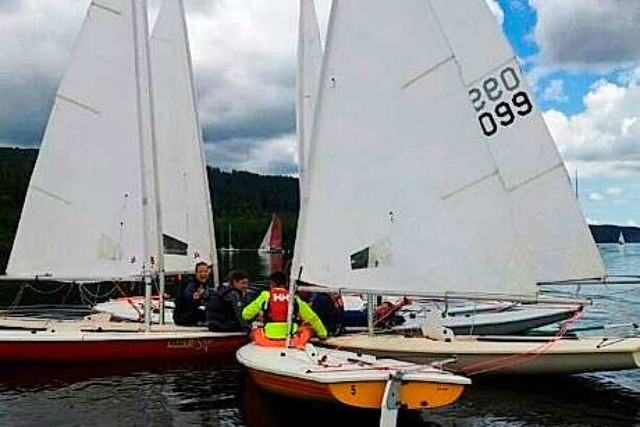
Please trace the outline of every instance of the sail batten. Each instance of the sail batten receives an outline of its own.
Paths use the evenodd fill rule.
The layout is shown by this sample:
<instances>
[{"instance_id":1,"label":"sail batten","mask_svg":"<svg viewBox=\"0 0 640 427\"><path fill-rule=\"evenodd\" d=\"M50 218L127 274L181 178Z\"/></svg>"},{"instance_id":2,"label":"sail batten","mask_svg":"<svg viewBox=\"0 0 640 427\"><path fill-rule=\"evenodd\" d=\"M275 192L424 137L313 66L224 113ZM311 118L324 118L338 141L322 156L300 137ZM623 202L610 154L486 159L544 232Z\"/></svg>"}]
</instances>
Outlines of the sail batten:
<instances>
[{"instance_id":1,"label":"sail batten","mask_svg":"<svg viewBox=\"0 0 640 427\"><path fill-rule=\"evenodd\" d=\"M513 54L485 3L469 0L463 2L402 0L390 8L384 0L334 0L310 142L308 205L302 207L293 271L302 270L301 281L342 288L414 292L534 295L537 282L604 276L602 262L568 183L560 155L543 122Z\"/></svg>"}]
</instances>

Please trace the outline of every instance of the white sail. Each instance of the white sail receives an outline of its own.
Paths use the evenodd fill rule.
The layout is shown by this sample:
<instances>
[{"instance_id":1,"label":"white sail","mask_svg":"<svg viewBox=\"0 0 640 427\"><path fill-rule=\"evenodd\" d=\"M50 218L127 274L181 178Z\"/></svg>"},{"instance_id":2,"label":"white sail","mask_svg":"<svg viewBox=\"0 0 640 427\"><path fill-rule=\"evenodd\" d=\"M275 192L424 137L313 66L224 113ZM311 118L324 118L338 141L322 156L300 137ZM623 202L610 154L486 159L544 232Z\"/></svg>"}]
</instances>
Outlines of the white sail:
<instances>
[{"instance_id":1,"label":"white sail","mask_svg":"<svg viewBox=\"0 0 640 427\"><path fill-rule=\"evenodd\" d=\"M323 54L318 21L313 0L300 0L300 15L299 24L297 90L297 124L299 175L301 201L306 199L306 181L310 139L321 68Z\"/></svg>"},{"instance_id":2,"label":"white sail","mask_svg":"<svg viewBox=\"0 0 640 427\"><path fill-rule=\"evenodd\" d=\"M537 282L603 276L602 262L571 190L561 158L539 114L513 54L484 1L400 0L391 7L385 0L334 0L311 140L309 198L298 232L297 258L291 273L295 275L302 267L302 281L335 287L443 294L448 292L523 295L535 294Z\"/></svg>"},{"instance_id":3,"label":"white sail","mask_svg":"<svg viewBox=\"0 0 640 427\"><path fill-rule=\"evenodd\" d=\"M141 45L135 41L146 40L146 9L143 4L127 0L95 0L90 4L87 16L78 38L70 64L58 89L35 168L31 179L7 270L7 275L29 277L44 275L59 278L108 278L142 274L146 259L157 256L156 220L154 190L150 125L152 121L149 100L146 42Z\"/></svg>"},{"instance_id":4,"label":"white sail","mask_svg":"<svg viewBox=\"0 0 640 427\"><path fill-rule=\"evenodd\" d=\"M164 0L152 33L150 44L156 131L159 182L162 208L162 231L164 235L165 271L192 271L195 260L208 259L217 267L213 224L208 181L201 134L197 111L189 45L182 0Z\"/></svg>"},{"instance_id":5,"label":"white sail","mask_svg":"<svg viewBox=\"0 0 640 427\"><path fill-rule=\"evenodd\" d=\"M272 220L269 225L264 237L263 238L259 246L260 251L261 250L267 250L271 248L272 231L273 225L273 217Z\"/></svg>"},{"instance_id":6,"label":"white sail","mask_svg":"<svg viewBox=\"0 0 640 427\"><path fill-rule=\"evenodd\" d=\"M313 0L300 0L299 29L297 61L297 77L296 122L297 126L300 204L298 223L302 224L305 220L304 215L308 198L308 169L311 134L319 83L323 52L318 21ZM294 251L294 256L299 252L297 247Z\"/></svg>"}]
</instances>

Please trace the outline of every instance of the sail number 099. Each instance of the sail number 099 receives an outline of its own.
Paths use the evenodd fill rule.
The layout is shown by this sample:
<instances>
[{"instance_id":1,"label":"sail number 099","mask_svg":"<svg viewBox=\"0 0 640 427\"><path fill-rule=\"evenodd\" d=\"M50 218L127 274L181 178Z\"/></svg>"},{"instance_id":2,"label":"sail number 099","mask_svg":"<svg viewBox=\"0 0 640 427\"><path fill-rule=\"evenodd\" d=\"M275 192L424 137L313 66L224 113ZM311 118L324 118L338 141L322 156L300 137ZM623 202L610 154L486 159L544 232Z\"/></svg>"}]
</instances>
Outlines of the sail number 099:
<instances>
[{"instance_id":1,"label":"sail number 099","mask_svg":"<svg viewBox=\"0 0 640 427\"><path fill-rule=\"evenodd\" d=\"M492 76L484 80L481 87L474 87L469 90L469 93L474 110L479 113L478 118L480 125L485 136L489 137L495 134L498 130L500 125L503 127L507 127L514 123L518 116L523 117L527 115L533 111L533 105L530 100L528 95L525 90L515 91L520 87L521 83L520 79L515 71L512 67L506 67L500 72L499 77ZM493 110L485 110L489 103L493 106Z\"/></svg>"}]
</instances>

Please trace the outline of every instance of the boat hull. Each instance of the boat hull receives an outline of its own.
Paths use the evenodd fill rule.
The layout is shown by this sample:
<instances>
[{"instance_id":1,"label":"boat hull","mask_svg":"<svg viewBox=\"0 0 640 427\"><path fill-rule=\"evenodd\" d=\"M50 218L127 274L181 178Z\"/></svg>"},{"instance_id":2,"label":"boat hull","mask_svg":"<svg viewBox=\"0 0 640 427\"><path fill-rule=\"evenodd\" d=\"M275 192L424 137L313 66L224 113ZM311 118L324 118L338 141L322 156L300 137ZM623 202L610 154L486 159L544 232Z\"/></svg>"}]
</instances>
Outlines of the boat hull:
<instances>
[{"instance_id":1,"label":"boat hull","mask_svg":"<svg viewBox=\"0 0 640 427\"><path fill-rule=\"evenodd\" d=\"M574 306L562 308L526 306L503 311L475 313L463 313L459 315L449 317L442 322L444 326L450 329L457 335L505 335L516 334L569 319L582 309L578 306ZM414 318L410 317L406 324L397 329L420 328L420 316Z\"/></svg>"},{"instance_id":2,"label":"boat hull","mask_svg":"<svg viewBox=\"0 0 640 427\"><path fill-rule=\"evenodd\" d=\"M226 335L207 332L193 333L116 332L112 333L107 332L53 333L49 331L17 333L13 332L0 334L0 362L19 364L25 363L68 364L145 360L161 360L199 358L213 359L231 357L237 349L248 341L246 336L233 334Z\"/></svg>"},{"instance_id":3,"label":"boat hull","mask_svg":"<svg viewBox=\"0 0 640 427\"><path fill-rule=\"evenodd\" d=\"M322 344L353 351L361 351L381 357L389 357L414 363L426 364L448 359L455 360L445 365L446 369L463 375L541 375L572 374L602 371L637 369L640 365L640 338L619 339L597 338L550 340L546 338L512 337L458 337L454 342L435 341L420 337L405 337L400 335L378 336L359 336L333 337Z\"/></svg>"},{"instance_id":4,"label":"boat hull","mask_svg":"<svg viewBox=\"0 0 640 427\"><path fill-rule=\"evenodd\" d=\"M352 361L359 356L353 353L334 351L328 353L332 360L339 357L341 362L332 366L324 366L312 363L302 350L287 349L285 354L282 348L259 347L254 344L249 344L238 351L237 358L248 370L255 383L268 391L293 398L338 403L359 408L380 409L390 375L397 370L407 369L409 373L403 376L399 388L398 399L403 408L412 410L441 407L451 404L459 398L468 382L464 377L448 377L445 373L432 368L400 363L390 360L382 360L378 362L356 363ZM421 367L429 372L420 372Z\"/></svg>"}]
</instances>

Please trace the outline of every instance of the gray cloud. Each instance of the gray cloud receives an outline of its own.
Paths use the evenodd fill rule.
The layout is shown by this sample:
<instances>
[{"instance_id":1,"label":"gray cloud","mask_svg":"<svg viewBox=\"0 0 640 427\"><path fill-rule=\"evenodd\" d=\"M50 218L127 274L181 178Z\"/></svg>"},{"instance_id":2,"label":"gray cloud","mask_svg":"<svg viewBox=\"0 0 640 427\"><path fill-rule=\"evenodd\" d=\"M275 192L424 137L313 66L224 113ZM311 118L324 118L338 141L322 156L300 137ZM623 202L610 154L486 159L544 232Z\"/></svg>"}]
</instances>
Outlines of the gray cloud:
<instances>
[{"instance_id":1,"label":"gray cloud","mask_svg":"<svg viewBox=\"0 0 640 427\"><path fill-rule=\"evenodd\" d=\"M226 170L249 170L254 172L266 174L293 175L297 174L296 147L295 134L286 134L272 139L256 138L235 138L218 141L212 144L205 144L205 151L208 163L213 166Z\"/></svg>"},{"instance_id":2,"label":"gray cloud","mask_svg":"<svg viewBox=\"0 0 640 427\"><path fill-rule=\"evenodd\" d=\"M23 5L21 0L3 0L0 3L0 15L4 15L13 14L19 12L23 9Z\"/></svg>"},{"instance_id":3,"label":"gray cloud","mask_svg":"<svg viewBox=\"0 0 640 427\"><path fill-rule=\"evenodd\" d=\"M640 43L636 40L640 30L640 3L636 0L531 0L532 5L538 12L538 22L533 36L540 47L544 66L559 66L576 69L585 68L604 70L621 66L627 66L640 59Z\"/></svg>"},{"instance_id":4,"label":"gray cloud","mask_svg":"<svg viewBox=\"0 0 640 427\"><path fill-rule=\"evenodd\" d=\"M295 2L267 2L260 0L186 0L185 5L192 51L201 122L205 137L206 149L213 164L221 167L290 174L295 172L295 151L291 145L295 128L295 57L297 14ZM57 86L63 74L90 0L0 0L0 142L5 145L39 146ZM155 18L162 0L149 0L151 23ZM319 0L321 21L328 16L328 0Z\"/></svg>"}]
</instances>

